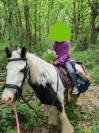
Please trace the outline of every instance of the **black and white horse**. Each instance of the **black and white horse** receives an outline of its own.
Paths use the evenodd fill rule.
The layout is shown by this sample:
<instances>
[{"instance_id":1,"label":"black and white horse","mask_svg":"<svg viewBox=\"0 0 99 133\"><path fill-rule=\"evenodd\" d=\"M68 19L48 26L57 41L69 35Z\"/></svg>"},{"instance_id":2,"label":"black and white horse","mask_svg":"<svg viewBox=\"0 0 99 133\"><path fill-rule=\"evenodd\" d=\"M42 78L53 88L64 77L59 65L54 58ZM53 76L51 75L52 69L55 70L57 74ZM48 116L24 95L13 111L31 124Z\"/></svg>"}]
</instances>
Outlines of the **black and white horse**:
<instances>
[{"instance_id":1,"label":"black and white horse","mask_svg":"<svg viewBox=\"0 0 99 133\"><path fill-rule=\"evenodd\" d=\"M1 96L1 100L5 103L10 104L14 102L16 98L15 98L17 93L17 95L21 92L22 86L26 79L27 79L29 83L32 87L40 101L45 104L51 105L51 107L49 113L49 120L50 124L56 125L57 123L57 110L59 113L59 117L61 121L62 133L74 133L74 131L73 127L70 123L64 108L64 95L65 89L60 78L58 75L56 68L51 64L30 53L26 52L26 50L24 47L21 49L17 49L16 51L10 52L10 51L7 47L6 49L6 53L9 60L7 67L6 66L7 72L6 83L4 87L4 90Z\"/></svg>"}]
</instances>

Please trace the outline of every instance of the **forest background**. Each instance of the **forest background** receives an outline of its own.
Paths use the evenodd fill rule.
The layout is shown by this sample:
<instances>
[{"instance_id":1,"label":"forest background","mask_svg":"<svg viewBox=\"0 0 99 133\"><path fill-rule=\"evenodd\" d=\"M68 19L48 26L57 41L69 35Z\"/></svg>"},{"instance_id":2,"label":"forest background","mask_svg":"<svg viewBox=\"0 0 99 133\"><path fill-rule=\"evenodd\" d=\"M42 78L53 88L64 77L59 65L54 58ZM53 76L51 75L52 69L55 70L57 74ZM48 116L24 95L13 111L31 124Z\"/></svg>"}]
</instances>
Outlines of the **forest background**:
<instances>
[{"instance_id":1,"label":"forest background","mask_svg":"<svg viewBox=\"0 0 99 133\"><path fill-rule=\"evenodd\" d=\"M46 51L52 48L53 41L49 37L50 26L58 21L62 21L67 24L71 25L71 54L72 58L81 61L86 67L91 76L92 80L92 84L93 84L95 89L99 90L99 0L0 0L0 85L4 84L5 76L5 68L7 61L4 51L6 46L7 46L13 50L18 46L26 46L27 50L38 55L42 58L46 60L52 57L48 56L49 52ZM75 119L75 114L71 115L74 107L69 111L69 115L73 124L78 123L84 121L89 123L84 125L82 123L75 128L76 132L81 133L98 133L99 129L99 109L97 112L97 107L94 105L93 109L95 113L95 116L91 114L94 112L84 112L85 114L81 114L80 113L81 117ZM37 123L43 123L45 128L48 123L47 118L41 113L39 113L41 106L38 100L35 104L38 112L37 114L33 115L31 110L26 108L18 103L19 106L18 111L20 115L22 123L21 127L23 132L31 130L39 124ZM0 133L4 133L4 132L8 133L15 132L15 127L13 130L12 128L14 117L11 116L12 112L10 108L6 109L4 107L0 112ZM35 122L31 119L35 116ZM97 93L98 100L99 102L99 96ZM7 114L10 114L8 118ZM82 129L83 125L85 127ZM94 119L94 122L91 121ZM2 115L4 118L1 117Z\"/></svg>"}]
</instances>

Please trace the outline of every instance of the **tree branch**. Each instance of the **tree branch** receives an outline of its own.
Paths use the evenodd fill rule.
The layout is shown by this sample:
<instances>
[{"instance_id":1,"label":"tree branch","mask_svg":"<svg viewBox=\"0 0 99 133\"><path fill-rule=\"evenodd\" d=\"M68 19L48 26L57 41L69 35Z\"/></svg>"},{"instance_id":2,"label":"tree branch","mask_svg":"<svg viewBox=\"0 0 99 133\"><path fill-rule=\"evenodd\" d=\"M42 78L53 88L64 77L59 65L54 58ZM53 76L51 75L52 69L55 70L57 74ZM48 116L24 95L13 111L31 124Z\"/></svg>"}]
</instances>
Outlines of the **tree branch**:
<instances>
[{"instance_id":1,"label":"tree branch","mask_svg":"<svg viewBox=\"0 0 99 133\"><path fill-rule=\"evenodd\" d=\"M90 0L88 0L88 3L91 8L92 8L92 6Z\"/></svg>"},{"instance_id":2,"label":"tree branch","mask_svg":"<svg viewBox=\"0 0 99 133\"><path fill-rule=\"evenodd\" d=\"M88 0L88 3L92 10L94 10L94 9L90 1L91 0Z\"/></svg>"}]
</instances>

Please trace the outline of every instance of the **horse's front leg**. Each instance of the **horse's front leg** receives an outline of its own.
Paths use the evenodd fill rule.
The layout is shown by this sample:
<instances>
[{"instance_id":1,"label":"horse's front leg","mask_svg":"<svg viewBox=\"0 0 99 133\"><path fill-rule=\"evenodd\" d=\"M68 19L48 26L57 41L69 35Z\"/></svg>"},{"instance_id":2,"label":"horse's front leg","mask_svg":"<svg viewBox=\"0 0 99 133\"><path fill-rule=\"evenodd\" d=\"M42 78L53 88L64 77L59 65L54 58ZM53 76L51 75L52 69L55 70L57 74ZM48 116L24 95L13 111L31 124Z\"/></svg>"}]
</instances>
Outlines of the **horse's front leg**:
<instances>
[{"instance_id":1,"label":"horse's front leg","mask_svg":"<svg viewBox=\"0 0 99 133\"><path fill-rule=\"evenodd\" d=\"M61 102L61 110L59 110L60 117L61 123L62 133L74 133L74 129L69 120L66 113L65 114L64 103L64 95Z\"/></svg>"},{"instance_id":2,"label":"horse's front leg","mask_svg":"<svg viewBox=\"0 0 99 133\"><path fill-rule=\"evenodd\" d=\"M49 124L52 125L57 126L57 122L59 122L57 120L58 116L58 112L55 106L51 106L49 112Z\"/></svg>"},{"instance_id":3,"label":"horse's front leg","mask_svg":"<svg viewBox=\"0 0 99 133\"><path fill-rule=\"evenodd\" d=\"M62 133L74 133L74 129L70 122L69 121L68 117L67 116L67 115L64 110L60 113L60 117L61 123Z\"/></svg>"},{"instance_id":4,"label":"horse's front leg","mask_svg":"<svg viewBox=\"0 0 99 133\"><path fill-rule=\"evenodd\" d=\"M50 132L52 133L56 133L57 131L58 117L58 112L55 106L51 106L49 112L49 124L51 125Z\"/></svg>"}]
</instances>

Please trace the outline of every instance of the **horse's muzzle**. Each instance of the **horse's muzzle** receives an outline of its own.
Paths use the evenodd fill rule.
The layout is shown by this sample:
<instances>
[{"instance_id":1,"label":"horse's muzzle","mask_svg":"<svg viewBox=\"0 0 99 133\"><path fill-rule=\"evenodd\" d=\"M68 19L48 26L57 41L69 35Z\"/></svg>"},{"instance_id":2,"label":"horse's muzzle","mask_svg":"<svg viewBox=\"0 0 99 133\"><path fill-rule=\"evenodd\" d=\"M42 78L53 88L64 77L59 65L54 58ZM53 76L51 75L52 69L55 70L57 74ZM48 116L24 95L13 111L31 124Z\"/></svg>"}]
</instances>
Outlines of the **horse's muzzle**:
<instances>
[{"instance_id":1,"label":"horse's muzzle","mask_svg":"<svg viewBox=\"0 0 99 133\"><path fill-rule=\"evenodd\" d=\"M0 96L0 102L1 102L6 105L12 105L17 99L16 93L15 95L14 93L13 97L8 96L10 97L6 98L2 97L4 96Z\"/></svg>"}]
</instances>

